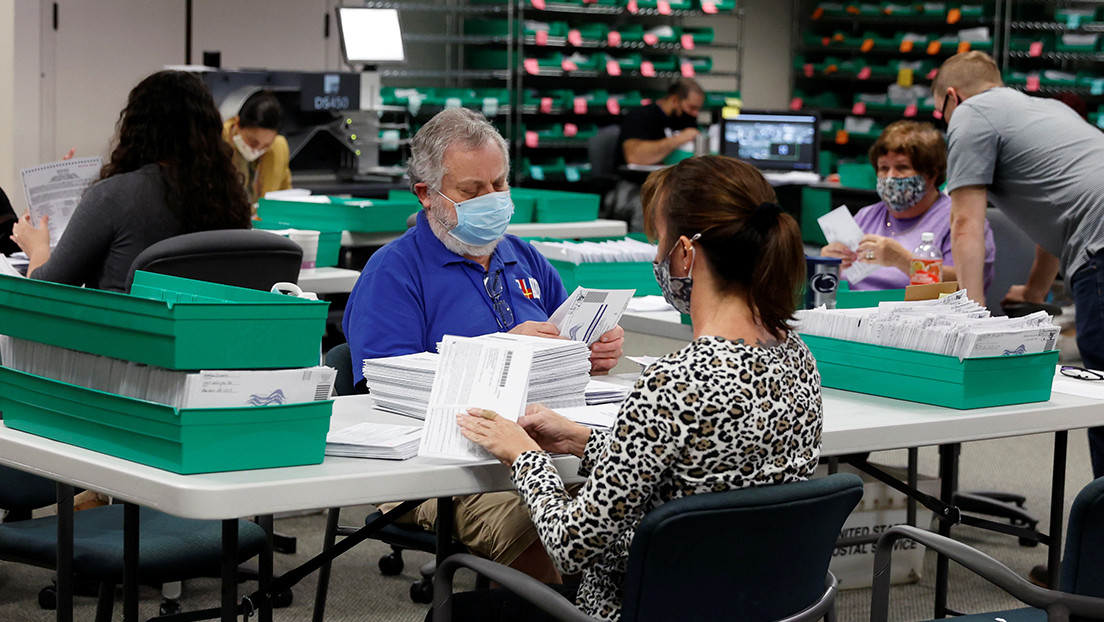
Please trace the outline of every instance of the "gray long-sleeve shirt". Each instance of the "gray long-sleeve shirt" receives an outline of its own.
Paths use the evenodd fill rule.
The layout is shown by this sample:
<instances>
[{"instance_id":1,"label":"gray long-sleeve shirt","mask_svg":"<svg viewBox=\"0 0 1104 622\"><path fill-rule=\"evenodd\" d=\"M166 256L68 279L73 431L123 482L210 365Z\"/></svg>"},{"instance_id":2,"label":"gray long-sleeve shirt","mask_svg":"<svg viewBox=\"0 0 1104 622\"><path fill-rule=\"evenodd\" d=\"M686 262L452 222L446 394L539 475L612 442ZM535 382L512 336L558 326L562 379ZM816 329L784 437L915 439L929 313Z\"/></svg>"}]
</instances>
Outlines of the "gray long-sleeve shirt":
<instances>
[{"instance_id":1,"label":"gray long-sleeve shirt","mask_svg":"<svg viewBox=\"0 0 1104 622\"><path fill-rule=\"evenodd\" d=\"M95 183L86 191L49 260L31 275L36 279L114 291L125 291L128 273L135 258L150 245L181 233L180 222L168 207L165 182L159 165L149 164L135 171L116 175Z\"/></svg>"}]
</instances>

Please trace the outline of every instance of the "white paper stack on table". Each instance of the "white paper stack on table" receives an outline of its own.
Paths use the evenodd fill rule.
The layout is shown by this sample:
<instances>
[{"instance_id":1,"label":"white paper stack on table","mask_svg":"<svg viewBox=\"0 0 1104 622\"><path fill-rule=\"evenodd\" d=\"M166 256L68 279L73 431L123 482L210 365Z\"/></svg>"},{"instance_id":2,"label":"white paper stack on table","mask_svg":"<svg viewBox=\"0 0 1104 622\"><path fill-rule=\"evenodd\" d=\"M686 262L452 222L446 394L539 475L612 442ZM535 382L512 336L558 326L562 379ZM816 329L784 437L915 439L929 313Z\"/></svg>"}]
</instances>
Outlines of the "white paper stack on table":
<instances>
[{"instance_id":1,"label":"white paper stack on table","mask_svg":"<svg viewBox=\"0 0 1104 622\"><path fill-rule=\"evenodd\" d=\"M9 352L5 352L3 362L6 367L82 387L180 408L221 408L276 405L326 400L330 398L336 370L322 366L294 369L242 370L208 370L194 371L174 370L91 354L22 339L11 338Z\"/></svg>"},{"instance_id":2,"label":"white paper stack on table","mask_svg":"<svg viewBox=\"0 0 1104 622\"><path fill-rule=\"evenodd\" d=\"M422 429L418 426L361 422L327 434L325 454L329 456L371 458L404 460L417 455Z\"/></svg>"},{"instance_id":3,"label":"white paper stack on table","mask_svg":"<svg viewBox=\"0 0 1104 622\"><path fill-rule=\"evenodd\" d=\"M501 333L494 333L469 339L490 344L521 345L532 350L532 370L528 378L527 395L530 402L541 402L552 408L583 405L585 389L589 381L589 350L583 342ZM417 353L386 358L364 360L362 371L377 408L421 419L425 418L441 355L433 353Z\"/></svg>"},{"instance_id":4,"label":"white paper stack on table","mask_svg":"<svg viewBox=\"0 0 1104 622\"><path fill-rule=\"evenodd\" d=\"M578 264L602 262L650 262L654 260L657 246L630 238L598 242L588 241L541 242L536 241L530 243L547 258Z\"/></svg>"},{"instance_id":5,"label":"white paper stack on table","mask_svg":"<svg viewBox=\"0 0 1104 622\"><path fill-rule=\"evenodd\" d=\"M967 298L964 289L937 300L911 301L883 301L875 308L841 309L829 310L823 307L797 312L795 325L799 333L954 356L960 359L1038 353L1054 349L1060 328L1053 324L1051 316L1042 311L1018 318L992 317L986 308Z\"/></svg>"},{"instance_id":6,"label":"white paper stack on table","mask_svg":"<svg viewBox=\"0 0 1104 622\"><path fill-rule=\"evenodd\" d=\"M587 405L619 403L625 400L632 388L626 386L594 379L591 379L585 389L585 400Z\"/></svg>"}]
</instances>

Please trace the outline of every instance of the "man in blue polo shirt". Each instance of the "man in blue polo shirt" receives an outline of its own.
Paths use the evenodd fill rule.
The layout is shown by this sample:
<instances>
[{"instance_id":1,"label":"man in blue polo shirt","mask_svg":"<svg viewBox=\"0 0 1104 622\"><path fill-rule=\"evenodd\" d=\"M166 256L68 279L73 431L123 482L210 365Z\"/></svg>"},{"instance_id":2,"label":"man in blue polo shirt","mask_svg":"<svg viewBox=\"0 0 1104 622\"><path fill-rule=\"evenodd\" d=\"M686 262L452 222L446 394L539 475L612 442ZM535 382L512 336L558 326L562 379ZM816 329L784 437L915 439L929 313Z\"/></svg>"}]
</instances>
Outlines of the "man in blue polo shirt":
<instances>
[{"instance_id":1,"label":"man in blue polo shirt","mask_svg":"<svg viewBox=\"0 0 1104 622\"><path fill-rule=\"evenodd\" d=\"M351 349L355 382L363 390L362 360L433 350L444 334L473 336L500 331L559 338L558 330L546 319L568 297L559 276L546 259L529 244L504 232L514 209L508 195L508 147L503 137L480 114L461 108L442 111L422 127L412 141L408 172L413 190L423 206L415 226L372 256L351 293L342 324ZM516 492L475 495L456 499L456 537L474 552L552 583L560 581ZM623 329L616 327L591 346L592 372L603 373L615 366L622 353ZM431 500L408 515L411 520L431 530L436 518L436 504Z\"/></svg>"}]
</instances>

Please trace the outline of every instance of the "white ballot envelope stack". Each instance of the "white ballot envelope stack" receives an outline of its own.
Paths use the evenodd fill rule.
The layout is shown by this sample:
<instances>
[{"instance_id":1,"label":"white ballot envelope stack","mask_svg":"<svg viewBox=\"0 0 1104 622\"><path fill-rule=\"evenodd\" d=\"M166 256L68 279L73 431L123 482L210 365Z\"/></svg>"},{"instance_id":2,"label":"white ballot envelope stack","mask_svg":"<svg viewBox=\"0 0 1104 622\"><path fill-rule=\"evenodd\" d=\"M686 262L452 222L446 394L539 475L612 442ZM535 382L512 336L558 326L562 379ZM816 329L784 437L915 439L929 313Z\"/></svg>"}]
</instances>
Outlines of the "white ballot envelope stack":
<instances>
[{"instance_id":1,"label":"white ballot envelope stack","mask_svg":"<svg viewBox=\"0 0 1104 622\"><path fill-rule=\"evenodd\" d=\"M278 405L326 400L330 398L336 373L334 369L322 366L294 369L181 371L146 365L129 361L91 354L26 340L12 338L9 355L3 358L6 367L63 382L105 392L180 408L221 408Z\"/></svg>"},{"instance_id":2,"label":"white ballot envelope stack","mask_svg":"<svg viewBox=\"0 0 1104 622\"><path fill-rule=\"evenodd\" d=\"M589 381L589 349L581 342L503 333L492 333L470 339L493 343L524 344L533 350L532 363L527 392L529 401L543 403L551 408L584 405L584 391ZM378 408L424 420L429 405L431 392L441 355L436 353L417 353L385 358L364 360L362 369L368 387Z\"/></svg>"},{"instance_id":3,"label":"white ballot envelope stack","mask_svg":"<svg viewBox=\"0 0 1104 622\"><path fill-rule=\"evenodd\" d=\"M592 241L530 242L533 246L547 258L578 264L587 263L626 262L652 262L656 255L656 245L629 238L596 242Z\"/></svg>"},{"instance_id":4,"label":"white ballot envelope stack","mask_svg":"<svg viewBox=\"0 0 1104 622\"><path fill-rule=\"evenodd\" d=\"M828 242L839 242L852 251L856 251L864 233L856 222L846 206L841 206L818 218L818 222ZM856 261L847 269L843 271L841 276L850 283L858 283L882 266L873 264Z\"/></svg>"},{"instance_id":5,"label":"white ballot envelope stack","mask_svg":"<svg viewBox=\"0 0 1104 622\"><path fill-rule=\"evenodd\" d=\"M98 178L102 167L102 158L98 157L79 158L48 163L25 169L20 171L30 216L36 227L43 216L48 216L51 249L56 246L85 190Z\"/></svg>"},{"instance_id":6,"label":"white ballot envelope stack","mask_svg":"<svg viewBox=\"0 0 1104 622\"><path fill-rule=\"evenodd\" d=\"M616 326L635 293L635 289L629 290L604 290L584 288L580 286L560 305L548 320L560 330L560 335L575 341L581 341L589 346L599 340L601 336Z\"/></svg>"},{"instance_id":7,"label":"white ballot envelope stack","mask_svg":"<svg viewBox=\"0 0 1104 622\"><path fill-rule=\"evenodd\" d=\"M835 309L818 308L795 313L795 327L799 333L954 356L960 359L1037 353L1054 350L1060 329L1049 315L1042 311L1018 318L993 317L986 308L967 298L965 289L940 299L919 301L882 301L877 308Z\"/></svg>"},{"instance_id":8,"label":"white ballot envelope stack","mask_svg":"<svg viewBox=\"0 0 1104 622\"><path fill-rule=\"evenodd\" d=\"M417 455L418 447L421 438L422 428L415 426L366 422L361 422L342 429L329 432L326 439L325 454L329 456L404 460Z\"/></svg>"},{"instance_id":9,"label":"white ballot envelope stack","mask_svg":"<svg viewBox=\"0 0 1104 622\"><path fill-rule=\"evenodd\" d=\"M493 411L499 416L515 421L523 414L526 404L529 375L533 360L533 350L530 344L518 341L469 338L445 335L439 347L440 360L434 380L418 455L424 457L480 460L492 457L487 451L464 437L456 421L457 415L472 407Z\"/></svg>"}]
</instances>

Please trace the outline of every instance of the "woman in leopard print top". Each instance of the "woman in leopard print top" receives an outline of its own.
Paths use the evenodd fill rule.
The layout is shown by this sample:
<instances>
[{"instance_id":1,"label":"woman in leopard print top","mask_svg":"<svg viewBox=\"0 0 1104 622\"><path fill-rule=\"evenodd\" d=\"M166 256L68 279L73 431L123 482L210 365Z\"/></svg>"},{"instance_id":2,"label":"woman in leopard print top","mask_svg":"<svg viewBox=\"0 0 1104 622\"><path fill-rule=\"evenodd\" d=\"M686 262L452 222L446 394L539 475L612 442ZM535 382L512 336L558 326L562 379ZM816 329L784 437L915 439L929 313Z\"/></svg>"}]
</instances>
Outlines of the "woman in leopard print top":
<instances>
[{"instance_id":1,"label":"woman in leopard print top","mask_svg":"<svg viewBox=\"0 0 1104 622\"><path fill-rule=\"evenodd\" d=\"M519 425L501 417L485 418L476 409L457 418L465 435L511 466L511 474L551 557L564 573L583 573L576 603L585 613L607 621L619 618L629 546L638 523L647 512L670 500L692 494L796 481L810 477L818 461L822 420L820 381L813 358L799 337L788 328L796 292L805 270L798 224L775 206L773 190L756 169L735 159L718 156L692 158L649 177L642 194L649 236L658 240L656 275L668 301L691 315L696 339L687 346L660 359L645 371L622 406L611 431L594 431L564 419L541 405L531 405ZM588 478L575 496L568 494L546 451L581 456L580 473Z\"/></svg>"}]
</instances>

